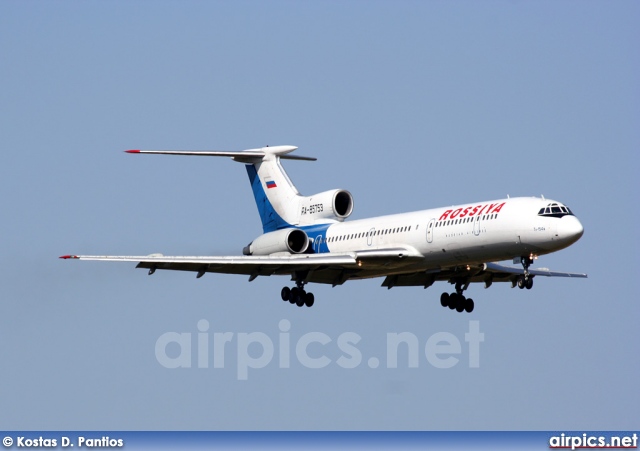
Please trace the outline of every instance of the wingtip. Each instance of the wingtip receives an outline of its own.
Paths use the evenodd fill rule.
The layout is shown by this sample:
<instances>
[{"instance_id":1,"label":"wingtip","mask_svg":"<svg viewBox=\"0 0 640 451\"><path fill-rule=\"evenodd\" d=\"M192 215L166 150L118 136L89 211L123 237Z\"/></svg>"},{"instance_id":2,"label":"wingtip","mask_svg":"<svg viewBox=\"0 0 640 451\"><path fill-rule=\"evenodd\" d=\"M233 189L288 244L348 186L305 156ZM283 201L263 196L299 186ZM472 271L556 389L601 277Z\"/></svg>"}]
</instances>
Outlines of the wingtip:
<instances>
[{"instance_id":1,"label":"wingtip","mask_svg":"<svg viewBox=\"0 0 640 451\"><path fill-rule=\"evenodd\" d=\"M78 259L78 256L74 255L64 255L59 257L61 259Z\"/></svg>"},{"instance_id":2,"label":"wingtip","mask_svg":"<svg viewBox=\"0 0 640 451\"><path fill-rule=\"evenodd\" d=\"M140 153L140 150L126 150L125 153Z\"/></svg>"}]
</instances>

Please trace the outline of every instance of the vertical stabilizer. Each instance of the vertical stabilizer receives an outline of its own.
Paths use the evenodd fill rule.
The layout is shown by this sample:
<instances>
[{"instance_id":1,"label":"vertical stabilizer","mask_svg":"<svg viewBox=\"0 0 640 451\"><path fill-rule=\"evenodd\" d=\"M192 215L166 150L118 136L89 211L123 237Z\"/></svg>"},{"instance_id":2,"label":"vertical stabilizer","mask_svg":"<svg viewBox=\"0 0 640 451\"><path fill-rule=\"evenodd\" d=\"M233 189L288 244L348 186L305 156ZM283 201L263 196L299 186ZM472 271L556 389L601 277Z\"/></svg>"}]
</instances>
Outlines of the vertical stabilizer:
<instances>
[{"instance_id":1,"label":"vertical stabilizer","mask_svg":"<svg viewBox=\"0 0 640 451\"><path fill-rule=\"evenodd\" d=\"M287 175L280 162L280 155L291 151L289 146L270 147L260 149L266 153L262 158L246 165L247 171L262 224L264 233L297 225L300 219L299 204L302 197Z\"/></svg>"}]
</instances>

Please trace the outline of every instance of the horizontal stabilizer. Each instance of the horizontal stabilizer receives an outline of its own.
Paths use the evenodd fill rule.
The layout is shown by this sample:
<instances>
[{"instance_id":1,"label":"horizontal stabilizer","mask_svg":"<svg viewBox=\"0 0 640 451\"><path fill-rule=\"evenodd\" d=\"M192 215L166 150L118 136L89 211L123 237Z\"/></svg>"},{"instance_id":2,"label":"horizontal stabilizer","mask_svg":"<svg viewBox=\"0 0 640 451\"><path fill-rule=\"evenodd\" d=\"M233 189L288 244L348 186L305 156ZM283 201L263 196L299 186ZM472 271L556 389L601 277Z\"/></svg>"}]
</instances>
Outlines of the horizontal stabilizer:
<instances>
[{"instance_id":1,"label":"horizontal stabilizer","mask_svg":"<svg viewBox=\"0 0 640 451\"><path fill-rule=\"evenodd\" d=\"M250 149L242 151L206 151L184 150L127 150L126 153L147 154L181 155L186 156L212 156L229 157L236 161L244 163L252 163L258 160L262 160L265 156L272 155L278 156L282 159L312 161L316 161L318 158L293 155L288 154L298 148L294 146L274 146L272 147L265 147L258 149Z\"/></svg>"}]
</instances>

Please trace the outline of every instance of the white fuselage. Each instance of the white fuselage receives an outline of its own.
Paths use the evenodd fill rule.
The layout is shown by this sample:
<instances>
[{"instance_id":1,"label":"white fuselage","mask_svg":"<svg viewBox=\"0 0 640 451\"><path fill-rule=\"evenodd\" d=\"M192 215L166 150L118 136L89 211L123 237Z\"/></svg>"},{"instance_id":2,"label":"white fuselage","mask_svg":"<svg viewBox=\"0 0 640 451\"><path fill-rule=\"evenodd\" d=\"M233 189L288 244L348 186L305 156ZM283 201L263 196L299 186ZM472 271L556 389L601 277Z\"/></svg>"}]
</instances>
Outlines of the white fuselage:
<instances>
[{"instance_id":1,"label":"white fuselage","mask_svg":"<svg viewBox=\"0 0 640 451\"><path fill-rule=\"evenodd\" d=\"M425 257L430 266L448 266L462 263L470 264L496 260L504 260L522 256L547 254L567 247L579 239L583 232L583 227L577 218L572 214L555 217L539 215L539 211L555 201L539 198L510 198L496 200L344 222L331 225L326 229L326 236L315 238L314 249L320 250L319 245L324 244L329 252L342 252L403 247L413 250Z\"/></svg>"}]
</instances>

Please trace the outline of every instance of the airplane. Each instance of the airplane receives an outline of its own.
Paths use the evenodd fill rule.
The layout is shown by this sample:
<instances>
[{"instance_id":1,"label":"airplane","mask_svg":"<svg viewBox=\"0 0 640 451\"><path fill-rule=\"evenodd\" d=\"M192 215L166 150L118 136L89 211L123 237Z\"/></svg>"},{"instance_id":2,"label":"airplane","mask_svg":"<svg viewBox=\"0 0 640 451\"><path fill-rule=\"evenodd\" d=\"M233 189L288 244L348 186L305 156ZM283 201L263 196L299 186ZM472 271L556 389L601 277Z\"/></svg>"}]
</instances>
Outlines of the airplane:
<instances>
[{"instance_id":1,"label":"airplane","mask_svg":"<svg viewBox=\"0 0 640 451\"><path fill-rule=\"evenodd\" d=\"M314 305L315 296L304 288L309 283L341 285L350 280L384 277L382 286L387 288L415 286L430 287L435 281L446 281L454 286L453 293L443 292L440 298L441 306L460 312L474 311L474 300L463 295L471 283L483 283L487 289L495 282L510 282L512 288L531 289L535 276L587 278L587 274L550 271L546 268L529 269L538 256L561 250L576 242L584 233L583 225L565 204L542 197L518 197L469 203L420 211L347 221L354 209L354 200L349 190L335 189L308 196L300 194L281 165L282 160L316 161L316 158L294 155L295 146L270 146L240 151L126 150L131 154L149 154L228 157L245 165L264 232L245 247L241 256L165 256L161 254L142 256L113 256L63 255L61 259L133 262L152 275L158 269L195 272L198 279L206 273L247 274L250 282L260 276L289 275L296 286L281 288L281 299L301 307ZM511 259L522 267L506 266L496 262Z\"/></svg>"}]
</instances>

